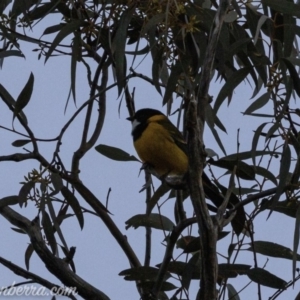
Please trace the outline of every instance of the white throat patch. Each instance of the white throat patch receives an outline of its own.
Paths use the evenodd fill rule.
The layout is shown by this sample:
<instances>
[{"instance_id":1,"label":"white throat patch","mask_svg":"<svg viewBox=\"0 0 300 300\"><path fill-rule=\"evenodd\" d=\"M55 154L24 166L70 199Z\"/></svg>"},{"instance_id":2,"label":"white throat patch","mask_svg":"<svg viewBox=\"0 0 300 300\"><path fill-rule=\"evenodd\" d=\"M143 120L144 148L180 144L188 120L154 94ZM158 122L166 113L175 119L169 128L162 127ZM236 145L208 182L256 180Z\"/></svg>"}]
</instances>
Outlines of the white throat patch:
<instances>
[{"instance_id":1,"label":"white throat patch","mask_svg":"<svg viewBox=\"0 0 300 300\"><path fill-rule=\"evenodd\" d=\"M134 131L137 126L141 124L140 122L135 119L134 119L132 123L132 133Z\"/></svg>"}]
</instances>

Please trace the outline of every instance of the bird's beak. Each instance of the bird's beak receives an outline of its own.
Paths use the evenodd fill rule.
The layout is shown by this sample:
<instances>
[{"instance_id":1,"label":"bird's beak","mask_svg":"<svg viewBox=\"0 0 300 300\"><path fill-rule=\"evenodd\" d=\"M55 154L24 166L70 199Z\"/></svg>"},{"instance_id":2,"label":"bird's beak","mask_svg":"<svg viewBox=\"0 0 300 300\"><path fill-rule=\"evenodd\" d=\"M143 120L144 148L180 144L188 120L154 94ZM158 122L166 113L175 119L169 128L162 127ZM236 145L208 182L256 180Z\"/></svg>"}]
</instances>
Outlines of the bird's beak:
<instances>
[{"instance_id":1,"label":"bird's beak","mask_svg":"<svg viewBox=\"0 0 300 300\"><path fill-rule=\"evenodd\" d=\"M133 117L129 117L127 118L125 119L132 122L134 118Z\"/></svg>"}]
</instances>

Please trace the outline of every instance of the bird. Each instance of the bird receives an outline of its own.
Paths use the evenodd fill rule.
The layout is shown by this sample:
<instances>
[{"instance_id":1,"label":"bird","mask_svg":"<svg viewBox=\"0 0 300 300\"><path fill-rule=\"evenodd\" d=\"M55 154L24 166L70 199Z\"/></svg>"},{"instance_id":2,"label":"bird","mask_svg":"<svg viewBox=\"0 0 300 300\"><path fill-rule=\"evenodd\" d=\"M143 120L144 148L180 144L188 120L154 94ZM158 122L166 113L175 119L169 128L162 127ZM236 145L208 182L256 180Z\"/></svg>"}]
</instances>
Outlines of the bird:
<instances>
[{"instance_id":1,"label":"bird","mask_svg":"<svg viewBox=\"0 0 300 300\"><path fill-rule=\"evenodd\" d=\"M171 180L166 180L166 182L176 188L178 182L181 189L183 185L187 186L186 179L189 165L187 145L182 134L174 124L169 120L167 116L158 110L149 108L144 108L135 112L133 116L127 118L132 124L132 133L134 147L137 153L144 165L150 172L163 181L171 177ZM223 203L224 199L217 186L213 184L205 172L202 172L202 179L205 196L209 199L218 207ZM233 205L237 204L239 200L236 195L232 194L228 202ZM243 215L238 223L246 221L243 208L239 211ZM241 223L236 231L241 232ZM176 180L172 180L173 176Z\"/></svg>"},{"instance_id":2,"label":"bird","mask_svg":"<svg viewBox=\"0 0 300 300\"><path fill-rule=\"evenodd\" d=\"M188 161L186 143L181 133L170 121L163 113L154 109L146 108L137 111L134 116L126 118L132 122L132 133L134 145L138 155L143 163L147 165L157 177L162 178L169 175L182 176L186 174L188 169Z\"/></svg>"}]
</instances>

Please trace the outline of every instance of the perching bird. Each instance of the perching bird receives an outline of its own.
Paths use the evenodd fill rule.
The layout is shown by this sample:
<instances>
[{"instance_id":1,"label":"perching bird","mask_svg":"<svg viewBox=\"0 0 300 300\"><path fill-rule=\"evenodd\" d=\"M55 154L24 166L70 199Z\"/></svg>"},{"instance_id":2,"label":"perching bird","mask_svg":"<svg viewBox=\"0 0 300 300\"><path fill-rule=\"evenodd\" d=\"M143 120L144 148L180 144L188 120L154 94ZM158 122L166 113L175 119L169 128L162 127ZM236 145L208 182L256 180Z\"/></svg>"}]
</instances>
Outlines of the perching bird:
<instances>
[{"instance_id":1,"label":"perching bird","mask_svg":"<svg viewBox=\"0 0 300 300\"><path fill-rule=\"evenodd\" d=\"M188 170L188 164L187 145L181 133L170 121L164 114L157 110L146 108L137 111L134 116L126 118L132 122L132 133L134 145L138 155L142 161L149 169L152 174L163 180L166 178L175 176L183 180ZM204 190L206 197L212 201L216 206L220 206L225 198L223 196L219 191L217 187L212 183L203 171L202 177ZM233 193L229 202L234 205L240 201ZM243 217L243 223L245 218L243 209L242 207ZM244 224L240 225L239 227L243 227Z\"/></svg>"}]
</instances>

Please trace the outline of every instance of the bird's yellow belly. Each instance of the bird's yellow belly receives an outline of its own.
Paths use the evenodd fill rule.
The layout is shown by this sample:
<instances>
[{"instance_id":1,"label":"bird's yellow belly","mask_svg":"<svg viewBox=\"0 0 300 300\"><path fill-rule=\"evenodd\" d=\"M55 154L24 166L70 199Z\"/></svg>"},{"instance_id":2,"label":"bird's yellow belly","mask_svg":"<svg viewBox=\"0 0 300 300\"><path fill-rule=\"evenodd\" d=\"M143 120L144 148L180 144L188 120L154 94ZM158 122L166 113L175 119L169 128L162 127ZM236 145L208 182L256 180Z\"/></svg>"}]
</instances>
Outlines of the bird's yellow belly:
<instances>
[{"instance_id":1,"label":"bird's yellow belly","mask_svg":"<svg viewBox=\"0 0 300 300\"><path fill-rule=\"evenodd\" d=\"M147 128L142 134L138 140L136 140L134 144L137 152L140 158L143 162L148 164L153 167L158 176L167 175L182 175L186 173L188 168L188 159L186 154L178 147L174 141L168 134L165 130L161 130L161 125L154 123L150 123Z\"/></svg>"}]
</instances>

